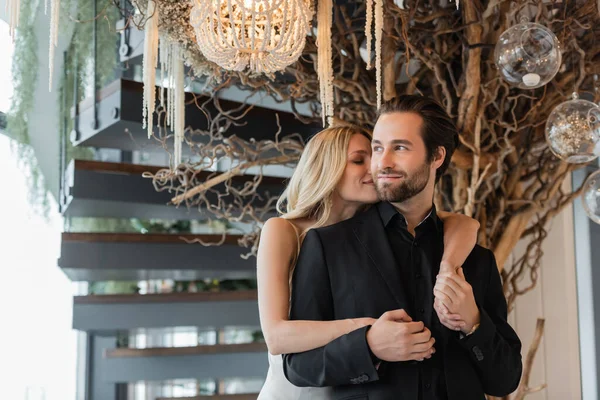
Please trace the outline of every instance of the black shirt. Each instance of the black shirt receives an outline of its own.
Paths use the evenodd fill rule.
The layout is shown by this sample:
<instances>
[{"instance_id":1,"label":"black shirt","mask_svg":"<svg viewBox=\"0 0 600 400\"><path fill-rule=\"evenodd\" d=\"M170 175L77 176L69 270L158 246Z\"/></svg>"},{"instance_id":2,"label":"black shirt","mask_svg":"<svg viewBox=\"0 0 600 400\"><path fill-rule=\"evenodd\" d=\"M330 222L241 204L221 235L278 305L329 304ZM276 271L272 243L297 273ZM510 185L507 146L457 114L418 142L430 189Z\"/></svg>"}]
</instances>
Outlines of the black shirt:
<instances>
[{"instance_id":1,"label":"black shirt","mask_svg":"<svg viewBox=\"0 0 600 400\"><path fill-rule=\"evenodd\" d=\"M415 228L415 237L408 230L406 220L393 205L387 202L382 202L377 205L398 269L409 306L407 312L414 321L423 321L426 327L430 329L436 341L434 346L437 351L430 359L412 363L418 370L419 381L418 400L447 400L447 394L444 374L442 326L433 307L433 289L443 253L443 223L438 217L434 205L429 215Z\"/></svg>"}]
</instances>

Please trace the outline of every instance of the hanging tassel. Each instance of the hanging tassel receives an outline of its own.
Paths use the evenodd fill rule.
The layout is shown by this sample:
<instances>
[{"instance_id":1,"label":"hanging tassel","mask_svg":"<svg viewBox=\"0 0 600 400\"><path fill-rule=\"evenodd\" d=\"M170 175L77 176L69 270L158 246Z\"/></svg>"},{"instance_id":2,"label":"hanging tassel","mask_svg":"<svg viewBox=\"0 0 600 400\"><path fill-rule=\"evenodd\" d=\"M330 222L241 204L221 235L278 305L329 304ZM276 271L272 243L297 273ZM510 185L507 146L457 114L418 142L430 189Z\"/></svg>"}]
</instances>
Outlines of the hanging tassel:
<instances>
[{"instance_id":1,"label":"hanging tassel","mask_svg":"<svg viewBox=\"0 0 600 400\"><path fill-rule=\"evenodd\" d=\"M365 5L366 3L366 18L365 31L366 39L367 61L367 70L370 70L372 67L371 53L372 49L372 40L373 18L373 0L366 0Z\"/></svg>"},{"instance_id":2,"label":"hanging tassel","mask_svg":"<svg viewBox=\"0 0 600 400\"><path fill-rule=\"evenodd\" d=\"M323 126L332 124L334 106L333 99L333 78L331 33L333 14L333 7L332 0L320 0L318 3L318 11L317 20L318 26L317 39L318 55L317 60L318 74L320 89L320 98L322 106L322 114Z\"/></svg>"},{"instance_id":3,"label":"hanging tassel","mask_svg":"<svg viewBox=\"0 0 600 400\"><path fill-rule=\"evenodd\" d=\"M376 45L375 43L376 51L376 81L377 103L377 109L380 109L382 101L382 47L383 25L384 24L383 17L383 0L375 0L375 29Z\"/></svg>"},{"instance_id":4,"label":"hanging tassel","mask_svg":"<svg viewBox=\"0 0 600 400\"><path fill-rule=\"evenodd\" d=\"M174 156L173 165L175 170L181 163L182 159L182 145L184 140L185 120L185 102L184 79L184 66L179 46L175 43L171 49L171 57L173 61L171 72L173 77L174 83L172 92L174 92L174 104L173 108L174 116L173 126L174 134Z\"/></svg>"},{"instance_id":5,"label":"hanging tassel","mask_svg":"<svg viewBox=\"0 0 600 400\"><path fill-rule=\"evenodd\" d=\"M10 37L14 40L17 27L18 27L20 14L20 0L7 0L5 7L5 11L8 16L9 29L9 33Z\"/></svg>"},{"instance_id":6,"label":"hanging tassel","mask_svg":"<svg viewBox=\"0 0 600 400\"><path fill-rule=\"evenodd\" d=\"M143 102L143 128L147 128L149 139L152 135L153 127L153 115L156 104L156 70L158 58L158 10L154 1L150 0L148 4L145 26L145 35L143 61L143 81L144 85Z\"/></svg>"},{"instance_id":7,"label":"hanging tassel","mask_svg":"<svg viewBox=\"0 0 600 400\"><path fill-rule=\"evenodd\" d=\"M58 38L60 9L60 0L52 0L51 5L51 23L50 27L49 50L49 91L52 91L53 80L54 66L55 50L57 46L58 42Z\"/></svg>"},{"instance_id":8,"label":"hanging tassel","mask_svg":"<svg viewBox=\"0 0 600 400\"><path fill-rule=\"evenodd\" d=\"M165 83L165 79L168 79L169 75L168 71L169 61L169 44L167 40L163 38L159 38L159 52L160 62L161 80L159 86L161 87L160 92L160 105L163 111L166 111L166 104L164 96Z\"/></svg>"}]
</instances>

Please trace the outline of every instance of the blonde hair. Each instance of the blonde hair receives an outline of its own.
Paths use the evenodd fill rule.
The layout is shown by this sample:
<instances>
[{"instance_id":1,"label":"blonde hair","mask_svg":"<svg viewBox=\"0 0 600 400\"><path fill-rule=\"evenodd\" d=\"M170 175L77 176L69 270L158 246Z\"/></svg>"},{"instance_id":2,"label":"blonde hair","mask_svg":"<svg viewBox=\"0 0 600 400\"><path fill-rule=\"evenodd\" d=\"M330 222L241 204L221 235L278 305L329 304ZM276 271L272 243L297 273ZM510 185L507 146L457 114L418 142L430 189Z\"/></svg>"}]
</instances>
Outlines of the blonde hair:
<instances>
[{"instance_id":1,"label":"blonde hair","mask_svg":"<svg viewBox=\"0 0 600 400\"><path fill-rule=\"evenodd\" d=\"M277 202L277 209L282 218L290 220L302 218L309 218L316 221L310 228L317 228L325 225L331 215L334 190L342 177L347 163L348 149L351 138L356 134L361 134L371 140L371 133L359 127L351 125L329 127L321 131L309 140L305 148L294 172L285 190Z\"/></svg>"}]
</instances>

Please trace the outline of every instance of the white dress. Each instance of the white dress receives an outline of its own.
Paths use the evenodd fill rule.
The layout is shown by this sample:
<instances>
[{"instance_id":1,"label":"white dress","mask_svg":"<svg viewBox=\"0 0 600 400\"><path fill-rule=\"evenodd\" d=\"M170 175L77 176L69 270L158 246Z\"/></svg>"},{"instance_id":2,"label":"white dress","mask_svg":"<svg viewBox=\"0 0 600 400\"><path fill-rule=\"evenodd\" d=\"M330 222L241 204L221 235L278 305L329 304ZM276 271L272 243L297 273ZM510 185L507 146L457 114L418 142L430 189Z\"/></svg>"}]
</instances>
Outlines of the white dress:
<instances>
[{"instance_id":1,"label":"white dress","mask_svg":"<svg viewBox=\"0 0 600 400\"><path fill-rule=\"evenodd\" d=\"M286 378L283 371L283 360L282 356L275 356L268 353L269 367L265 382L258 396L257 400L329 400L333 399L331 388L296 387L289 382Z\"/></svg>"}]
</instances>

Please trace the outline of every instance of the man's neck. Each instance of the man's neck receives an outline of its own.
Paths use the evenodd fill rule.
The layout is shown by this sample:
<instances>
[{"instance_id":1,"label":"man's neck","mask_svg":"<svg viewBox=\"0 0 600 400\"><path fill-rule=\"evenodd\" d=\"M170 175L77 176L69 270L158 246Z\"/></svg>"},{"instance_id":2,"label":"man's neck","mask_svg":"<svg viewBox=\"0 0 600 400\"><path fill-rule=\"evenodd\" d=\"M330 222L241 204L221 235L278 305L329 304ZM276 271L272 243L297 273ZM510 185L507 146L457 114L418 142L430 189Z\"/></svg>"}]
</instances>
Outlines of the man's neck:
<instances>
[{"instance_id":1,"label":"man's neck","mask_svg":"<svg viewBox=\"0 0 600 400\"><path fill-rule=\"evenodd\" d=\"M429 196L423 191L412 198L400 203L391 203L404 217L406 219L408 231L414 236L416 227L430 214L433 206L433 200L431 196Z\"/></svg>"}]
</instances>

